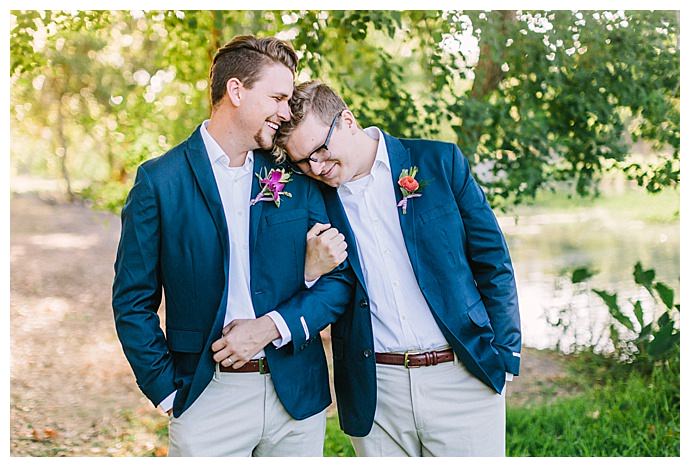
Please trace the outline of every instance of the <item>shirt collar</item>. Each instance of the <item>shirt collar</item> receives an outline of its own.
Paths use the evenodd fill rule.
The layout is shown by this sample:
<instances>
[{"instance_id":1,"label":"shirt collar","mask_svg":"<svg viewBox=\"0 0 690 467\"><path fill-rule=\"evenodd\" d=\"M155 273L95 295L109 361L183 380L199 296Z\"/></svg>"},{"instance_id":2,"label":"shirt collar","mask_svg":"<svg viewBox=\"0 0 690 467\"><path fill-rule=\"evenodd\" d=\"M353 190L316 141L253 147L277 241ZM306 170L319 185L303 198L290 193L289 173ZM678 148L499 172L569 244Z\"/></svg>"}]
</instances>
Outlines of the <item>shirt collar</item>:
<instances>
[{"instance_id":1,"label":"shirt collar","mask_svg":"<svg viewBox=\"0 0 690 467\"><path fill-rule=\"evenodd\" d=\"M205 120L202 124L200 130L203 141L209 158L212 165L215 163L219 163L225 167L229 167L229 158L220 146L207 130L207 126L210 120ZM253 166L253 151L248 151L242 168L251 170Z\"/></svg>"},{"instance_id":2,"label":"shirt collar","mask_svg":"<svg viewBox=\"0 0 690 467\"><path fill-rule=\"evenodd\" d=\"M372 174L378 166L385 166L390 172L390 166L389 157L384 137L382 132L378 127L373 126L365 129L364 130L365 133L372 138L378 141L377 149L374 164L372 168Z\"/></svg>"}]
</instances>

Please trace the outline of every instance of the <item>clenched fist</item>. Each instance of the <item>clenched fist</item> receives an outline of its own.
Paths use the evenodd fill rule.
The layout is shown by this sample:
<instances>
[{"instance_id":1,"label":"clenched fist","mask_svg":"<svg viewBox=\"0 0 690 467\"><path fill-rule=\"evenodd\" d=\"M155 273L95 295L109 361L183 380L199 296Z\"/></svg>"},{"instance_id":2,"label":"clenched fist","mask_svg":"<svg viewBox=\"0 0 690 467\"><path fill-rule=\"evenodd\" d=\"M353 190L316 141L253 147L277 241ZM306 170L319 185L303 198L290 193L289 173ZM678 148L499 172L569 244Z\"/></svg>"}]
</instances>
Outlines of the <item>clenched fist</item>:
<instances>
[{"instance_id":1,"label":"clenched fist","mask_svg":"<svg viewBox=\"0 0 690 467\"><path fill-rule=\"evenodd\" d=\"M310 282L331 271L347 258L347 245L343 235L336 229L327 224L316 223L307 233L307 243L305 259L305 281Z\"/></svg>"}]
</instances>

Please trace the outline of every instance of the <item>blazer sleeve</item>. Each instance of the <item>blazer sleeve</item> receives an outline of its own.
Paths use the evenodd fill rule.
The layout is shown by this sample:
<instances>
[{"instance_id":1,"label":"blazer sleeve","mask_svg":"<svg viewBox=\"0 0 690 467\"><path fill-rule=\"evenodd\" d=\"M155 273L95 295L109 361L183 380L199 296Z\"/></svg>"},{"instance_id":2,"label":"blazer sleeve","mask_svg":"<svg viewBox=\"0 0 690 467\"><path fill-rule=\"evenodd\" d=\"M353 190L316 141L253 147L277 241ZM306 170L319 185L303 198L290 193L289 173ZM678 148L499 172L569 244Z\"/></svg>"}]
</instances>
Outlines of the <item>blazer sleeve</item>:
<instances>
[{"instance_id":1,"label":"blazer sleeve","mask_svg":"<svg viewBox=\"0 0 690 467\"><path fill-rule=\"evenodd\" d=\"M144 394L157 406L161 401L175 390L173 364L157 312L161 302L162 290L159 259L160 243L160 223L159 208L151 182L144 168L140 167L121 214L122 226L115 264L115 275L112 294L112 305L117 333L126 357L132 368L139 386Z\"/></svg>"},{"instance_id":2,"label":"blazer sleeve","mask_svg":"<svg viewBox=\"0 0 690 467\"><path fill-rule=\"evenodd\" d=\"M495 338L493 344L500 354L504 362L506 371L515 375L519 374L521 342L521 332L518 300L513 268L506 242L493 211L490 207L483 191L472 176L468 162L457 146L453 145L451 182L453 193L461 215L467 237L467 255L474 278L494 330Z\"/></svg>"},{"instance_id":3,"label":"blazer sleeve","mask_svg":"<svg viewBox=\"0 0 690 467\"><path fill-rule=\"evenodd\" d=\"M302 290L275 308L285 321L291 333L292 345L287 347L294 353L304 350L309 343L317 339L319 332L337 320L340 315L344 313L352 298L354 291L355 276L347 259L331 272L322 276L311 288ZM308 204L309 208L309 224L310 228L316 223L330 223L322 195L315 182L308 180L309 186Z\"/></svg>"}]
</instances>

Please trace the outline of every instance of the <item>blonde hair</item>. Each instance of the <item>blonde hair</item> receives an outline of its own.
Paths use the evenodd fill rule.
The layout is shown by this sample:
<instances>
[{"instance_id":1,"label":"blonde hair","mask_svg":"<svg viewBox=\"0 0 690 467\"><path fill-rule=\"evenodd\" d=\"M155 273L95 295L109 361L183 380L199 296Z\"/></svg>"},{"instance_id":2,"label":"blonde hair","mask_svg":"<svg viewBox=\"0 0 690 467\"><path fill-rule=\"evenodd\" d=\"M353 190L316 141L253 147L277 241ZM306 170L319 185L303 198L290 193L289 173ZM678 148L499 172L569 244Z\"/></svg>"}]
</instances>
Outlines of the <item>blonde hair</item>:
<instances>
[{"instance_id":1,"label":"blonde hair","mask_svg":"<svg viewBox=\"0 0 690 467\"><path fill-rule=\"evenodd\" d=\"M289 103L292 115L291 119L287 122L282 123L274 144L273 153L276 157L276 162L281 163L286 160L287 154L285 147L289 138L294 130L306 117L309 113L313 113L324 125L330 125L334 117L347 108L341 97L327 85L315 80L299 84L294 90ZM340 120L335 127L340 128Z\"/></svg>"}]
</instances>

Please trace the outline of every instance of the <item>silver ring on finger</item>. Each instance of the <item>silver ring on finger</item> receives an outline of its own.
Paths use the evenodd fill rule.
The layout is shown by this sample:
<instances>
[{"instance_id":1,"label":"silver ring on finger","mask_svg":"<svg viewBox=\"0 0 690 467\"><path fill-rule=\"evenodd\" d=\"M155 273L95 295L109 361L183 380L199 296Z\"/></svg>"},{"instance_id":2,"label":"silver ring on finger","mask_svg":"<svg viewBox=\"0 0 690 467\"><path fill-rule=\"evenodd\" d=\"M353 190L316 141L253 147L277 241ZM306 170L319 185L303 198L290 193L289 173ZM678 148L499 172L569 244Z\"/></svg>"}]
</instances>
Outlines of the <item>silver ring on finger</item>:
<instances>
[{"instance_id":1,"label":"silver ring on finger","mask_svg":"<svg viewBox=\"0 0 690 467\"><path fill-rule=\"evenodd\" d=\"M233 360L229 357L226 358L227 364L227 366L231 366L233 364Z\"/></svg>"}]
</instances>

